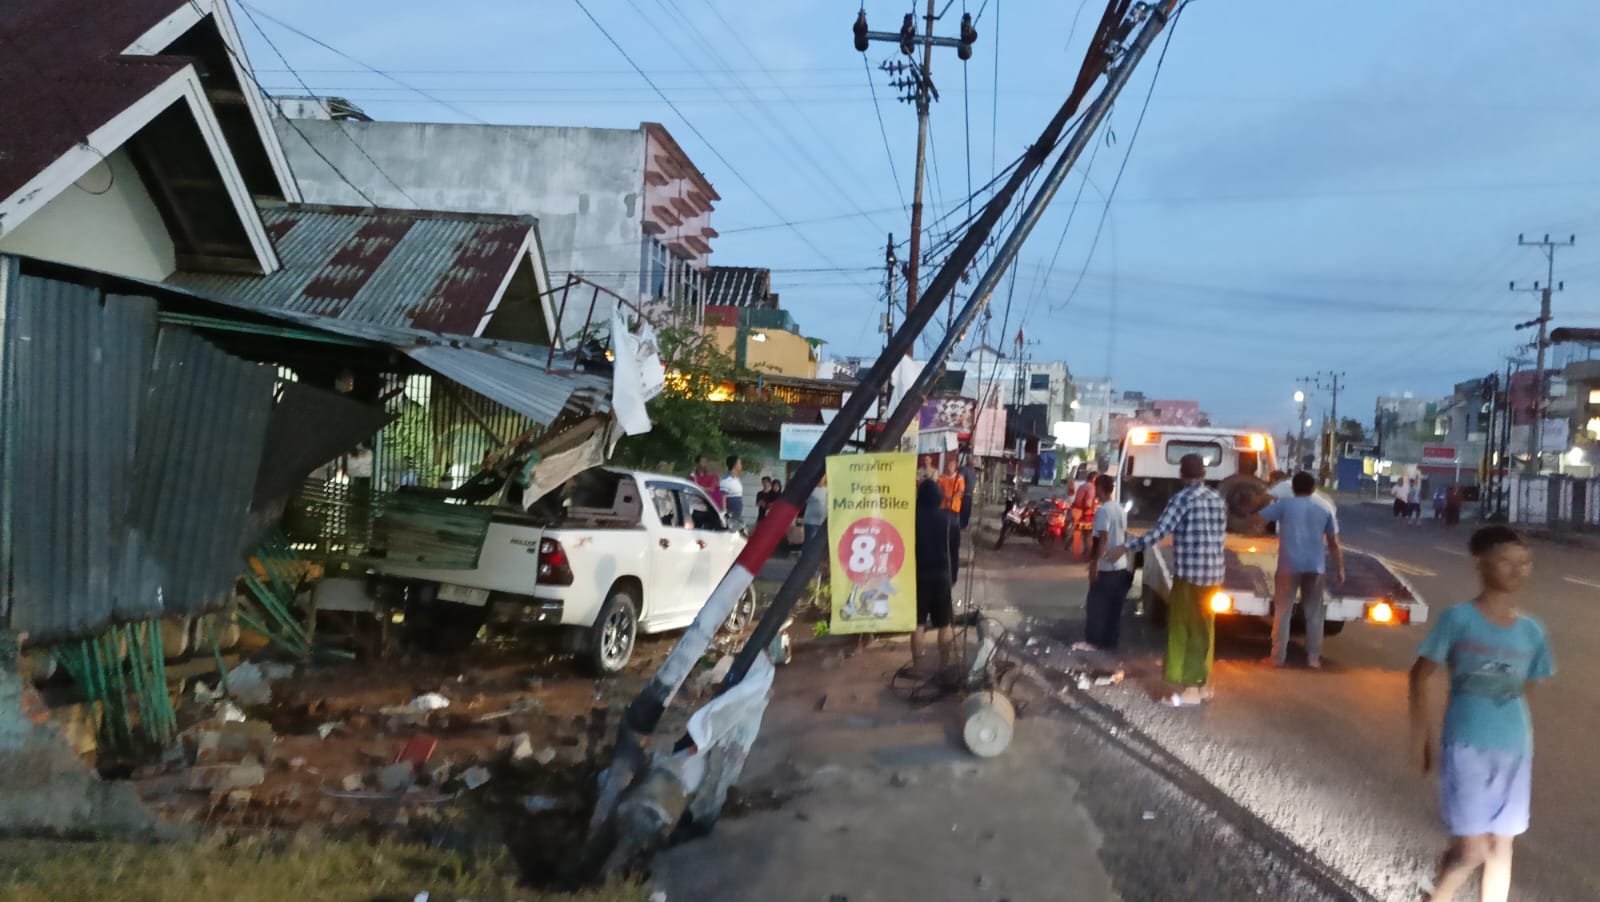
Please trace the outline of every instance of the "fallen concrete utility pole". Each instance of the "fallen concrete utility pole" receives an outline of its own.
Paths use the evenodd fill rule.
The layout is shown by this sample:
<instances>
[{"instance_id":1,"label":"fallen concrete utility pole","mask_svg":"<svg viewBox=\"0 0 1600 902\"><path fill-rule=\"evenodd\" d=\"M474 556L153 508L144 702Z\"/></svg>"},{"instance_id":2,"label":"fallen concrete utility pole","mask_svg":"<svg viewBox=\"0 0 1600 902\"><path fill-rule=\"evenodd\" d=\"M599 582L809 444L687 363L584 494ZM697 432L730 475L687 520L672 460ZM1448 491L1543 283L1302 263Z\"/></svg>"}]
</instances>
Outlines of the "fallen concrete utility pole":
<instances>
[{"instance_id":1,"label":"fallen concrete utility pole","mask_svg":"<svg viewBox=\"0 0 1600 902\"><path fill-rule=\"evenodd\" d=\"M627 710L591 823L591 840L603 834L625 789L642 773L646 762L641 739L653 732L664 710L738 597L746 590L823 475L827 456L838 453L877 397L897 363L932 318L939 303L973 259L1024 182L1044 163L1093 81L1105 70L1109 75L1107 87L1085 115L1039 193L1034 198L940 346L940 354L923 370L892 418L883 440L897 441L961 333L969 327L1100 122L1155 37L1168 21L1177 0L1169 0L1154 8L1121 0L1111 0L1071 95L939 271L925 293L803 463L729 572L714 590L696 620L646 688ZM789 614L797 593L792 591L769 607L730 674L728 687L740 680ZM1105 65L1115 57L1114 37L1124 36L1143 18L1146 25L1109 70ZM819 539L807 545L798 569L815 570L825 544ZM742 752L723 758L735 773L744 761ZM724 790L730 781L726 772L713 781Z\"/></svg>"}]
</instances>

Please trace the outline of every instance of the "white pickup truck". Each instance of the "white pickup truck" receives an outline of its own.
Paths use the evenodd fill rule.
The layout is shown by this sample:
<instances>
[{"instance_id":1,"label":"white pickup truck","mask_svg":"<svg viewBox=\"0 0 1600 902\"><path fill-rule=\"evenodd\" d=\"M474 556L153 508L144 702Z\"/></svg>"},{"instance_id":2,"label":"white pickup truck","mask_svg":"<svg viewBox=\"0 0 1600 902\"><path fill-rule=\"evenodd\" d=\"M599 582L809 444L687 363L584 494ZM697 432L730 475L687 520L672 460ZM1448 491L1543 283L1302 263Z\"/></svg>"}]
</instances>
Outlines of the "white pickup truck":
<instances>
[{"instance_id":1,"label":"white pickup truck","mask_svg":"<svg viewBox=\"0 0 1600 902\"><path fill-rule=\"evenodd\" d=\"M491 520L475 568L438 570L411 564L379 564L368 581L368 591L379 604L421 614L424 619L467 624L475 636L479 624L565 627L574 650L581 651L600 675L618 672L629 660L637 635L687 627L744 546L745 536L728 528L725 519L699 487L678 477L606 468L595 468L582 472L523 511L519 506L499 509ZM753 593L737 605L729 627L740 629L754 613Z\"/></svg>"},{"instance_id":2,"label":"white pickup truck","mask_svg":"<svg viewBox=\"0 0 1600 902\"><path fill-rule=\"evenodd\" d=\"M1122 443L1116 498L1128 512L1130 529L1153 524L1169 500L1182 488L1178 463L1185 454L1199 454L1206 463L1208 482L1216 486L1230 504L1224 585L1208 603L1218 618L1251 616L1270 618L1278 552L1277 536L1236 531L1255 510L1250 501L1264 491L1276 463L1271 435L1243 430L1203 427L1131 427ZM1344 546L1345 582L1325 586L1325 635L1338 635L1348 622L1359 621L1386 626L1425 623L1429 609L1417 592L1378 556ZM1141 601L1147 615L1162 621L1173 580L1169 549L1164 541L1143 553ZM1299 610L1294 615L1295 630L1303 628ZM1321 503L1332 504L1324 495Z\"/></svg>"}]
</instances>

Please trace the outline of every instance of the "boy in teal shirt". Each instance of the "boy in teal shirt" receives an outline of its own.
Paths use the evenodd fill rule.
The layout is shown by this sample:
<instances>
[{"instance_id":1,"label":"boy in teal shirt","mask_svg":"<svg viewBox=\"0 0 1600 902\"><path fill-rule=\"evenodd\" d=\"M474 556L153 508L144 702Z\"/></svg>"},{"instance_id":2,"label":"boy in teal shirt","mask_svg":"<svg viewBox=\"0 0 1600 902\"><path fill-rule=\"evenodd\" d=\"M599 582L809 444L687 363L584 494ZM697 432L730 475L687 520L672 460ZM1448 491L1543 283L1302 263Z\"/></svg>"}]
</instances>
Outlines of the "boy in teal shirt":
<instances>
[{"instance_id":1,"label":"boy in teal shirt","mask_svg":"<svg viewBox=\"0 0 1600 902\"><path fill-rule=\"evenodd\" d=\"M1491 526L1476 531L1468 544L1480 578L1480 593L1473 601L1444 610L1422 644L1410 675L1414 757L1423 772L1440 771L1441 813L1453 839L1441 862L1431 902L1448 902L1480 865L1482 902L1504 902L1509 895L1513 838L1528 829L1531 780L1532 732L1526 696L1534 682L1553 675L1553 661L1543 626L1517 609L1514 598L1531 575L1532 557L1518 533L1506 526Z\"/></svg>"}]
</instances>

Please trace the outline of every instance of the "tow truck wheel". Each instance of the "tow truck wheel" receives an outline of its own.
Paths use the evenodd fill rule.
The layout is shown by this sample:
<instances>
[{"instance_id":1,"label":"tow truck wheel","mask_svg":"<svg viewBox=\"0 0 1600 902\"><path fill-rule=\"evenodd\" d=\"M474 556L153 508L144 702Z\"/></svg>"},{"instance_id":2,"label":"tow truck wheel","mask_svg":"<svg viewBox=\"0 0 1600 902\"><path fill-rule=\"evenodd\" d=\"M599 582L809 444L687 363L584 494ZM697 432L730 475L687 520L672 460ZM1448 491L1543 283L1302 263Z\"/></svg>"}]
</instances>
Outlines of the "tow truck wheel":
<instances>
[{"instance_id":1,"label":"tow truck wheel","mask_svg":"<svg viewBox=\"0 0 1600 902\"><path fill-rule=\"evenodd\" d=\"M591 628L590 647L591 664L598 675L609 676L623 670L631 656L638 630L638 600L633 589L625 586L614 586Z\"/></svg>"}]
</instances>

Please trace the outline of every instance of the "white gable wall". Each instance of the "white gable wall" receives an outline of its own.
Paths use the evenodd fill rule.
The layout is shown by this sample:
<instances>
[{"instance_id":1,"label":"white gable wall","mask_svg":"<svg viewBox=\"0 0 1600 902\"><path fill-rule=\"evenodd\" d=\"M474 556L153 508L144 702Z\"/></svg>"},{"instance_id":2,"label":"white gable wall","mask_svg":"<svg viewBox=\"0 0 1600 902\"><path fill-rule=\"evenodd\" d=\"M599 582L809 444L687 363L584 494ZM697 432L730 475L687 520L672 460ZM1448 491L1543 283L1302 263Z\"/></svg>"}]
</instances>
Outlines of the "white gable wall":
<instances>
[{"instance_id":1,"label":"white gable wall","mask_svg":"<svg viewBox=\"0 0 1600 902\"><path fill-rule=\"evenodd\" d=\"M157 209L126 152L119 148L13 229L0 234L0 251L152 281L163 281L176 270L174 245Z\"/></svg>"}]
</instances>

